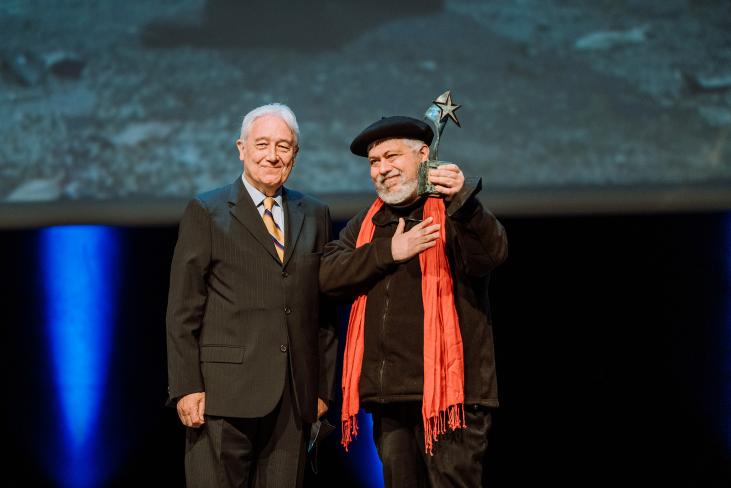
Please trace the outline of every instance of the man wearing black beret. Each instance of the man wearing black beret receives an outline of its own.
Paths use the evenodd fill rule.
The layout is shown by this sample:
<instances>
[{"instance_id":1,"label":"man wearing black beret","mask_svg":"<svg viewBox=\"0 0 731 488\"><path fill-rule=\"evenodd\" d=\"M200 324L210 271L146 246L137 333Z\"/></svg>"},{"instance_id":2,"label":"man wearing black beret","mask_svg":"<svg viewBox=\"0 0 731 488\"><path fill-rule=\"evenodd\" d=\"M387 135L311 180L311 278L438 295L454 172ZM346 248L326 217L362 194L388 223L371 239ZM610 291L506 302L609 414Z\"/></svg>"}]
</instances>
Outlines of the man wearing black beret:
<instances>
[{"instance_id":1,"label":"man wearing black beret","mask_svg":"<svg viewBox=\"0 0 731 488\"><path fill-rule=\"evenodd\" d=\"M352 141L351 152L369 159L371 175L378 197L373 204L349 221L337 240L326 245L320 269L320 288L325 294L352 302L343 368L343 444L346 448L358 430L356 415L361 405L373 415L373 437L382 463L386 487L447 486L481 487L483 463L491 421L491 409L498 405L492 333L487 300L488 275L507 257L507 239L501 223L475 198L481 187L480 178L465 178L457 164L444 164L430 171L429 179L438 192L438 196L418 196L418 165L429 158L429 146L435 134L427 123L408 117L386 117L368 126Z\"/></svg>"}]
</instances>

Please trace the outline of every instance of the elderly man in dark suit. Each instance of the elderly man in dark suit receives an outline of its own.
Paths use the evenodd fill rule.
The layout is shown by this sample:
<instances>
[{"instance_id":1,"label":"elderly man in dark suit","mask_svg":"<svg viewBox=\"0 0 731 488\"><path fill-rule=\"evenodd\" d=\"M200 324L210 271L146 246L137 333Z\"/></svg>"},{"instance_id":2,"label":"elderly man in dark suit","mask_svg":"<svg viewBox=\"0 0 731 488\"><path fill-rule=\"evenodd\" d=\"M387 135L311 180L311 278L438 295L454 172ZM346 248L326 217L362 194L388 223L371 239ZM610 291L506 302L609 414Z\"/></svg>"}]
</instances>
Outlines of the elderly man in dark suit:
<instances>
[{"instance_id":1,"label":"elderly man in dark suit","mask_svg":"<svg viewBox=\"0 0 731 488\"><path fill-rule=\"evenodd\" d=\"M323 305L318 288L318 272L323 246L330 240L331 224L328 208L319 201L283 186L292 170L298 150L299 129L293 112L283 104L270 104L252 110L243 120L240 139L235 142L245 171L232 184L199 195L190 201L181 220L171 270L167 317L169 397L187 431L185 463L188 487L301 486L304 468L304 448L309 426L325 413L333 385L336 337L330 308Z\"/></svg>"}]
</instances>

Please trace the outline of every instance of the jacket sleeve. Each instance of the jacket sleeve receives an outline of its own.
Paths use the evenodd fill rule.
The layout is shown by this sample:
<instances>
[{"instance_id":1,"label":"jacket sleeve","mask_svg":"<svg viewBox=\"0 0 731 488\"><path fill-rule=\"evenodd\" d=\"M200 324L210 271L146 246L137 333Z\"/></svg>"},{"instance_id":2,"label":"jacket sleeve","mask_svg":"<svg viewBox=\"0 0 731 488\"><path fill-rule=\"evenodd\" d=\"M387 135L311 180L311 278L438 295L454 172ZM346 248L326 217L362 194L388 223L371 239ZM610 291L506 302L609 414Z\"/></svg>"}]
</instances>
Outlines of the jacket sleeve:
<instances>
[{"instance_id":1,"label":"jacket sleeve","mask_svg":"<svg viewBox=\"0 0 731 488\"><path fill-rule=\"evenodd\" d=\"M321 291L331 297L342 300L353 300L357 295L366 293L373 285L377 281L391 270L395 265L391 250L391 238L375 238L370 242L356 248L357 237L367 210L366 209L348 222L339 235L339 239L331 242L325 246L319 277Z\"/></svg>"},{"instance_id":2,"label":"jacket sleeve","mask_svg":"<svg viewBox=\"0 0 731 488\"><path fill-rule=\"evenodd\" d=\"M320 314L319 345L319 361L320 365L319 374L318 397L326 401L331 401L334 397L334 388L336 364L338 339L337 332L337 321L335 305L330 298L321 293L320 296ZM323 242L328 243L332 237L332 224L329 209L325 206L323 220L322 224L325 230L325 237Z\"/></svg>"},{"instance_id":3,"label":"jacket sleeve","mask_svg":"<svg viewBox=\"0 0 731 488\"><path fill-rule=\"evenodd\" d=\"M199 351L198 336L202 323L207 297L207 279L211 258L210 216L199 200L195 199L187 205L180 223L178 237L172 260L166 319L168 367L168 404L172 404L180 397L193 392L201 392L205 390L199 363Z\"/></svg>"},{"instance_id":4,"label":"jacket sleeve","mask_svg":"<svg viewBox=\"0 0 731 488\"><path fill-rule=\"evenodd\" d=\"M447 208L448 224L453 228L453 237L454 257L461 262L468 276L481 277L486 275L500 264L507 258L508 248L507 238L504 228L494 215L484 208L476 196L481 189L481 178L467 178L462 189L449 204Z\"/></svg>"}]
</instances>

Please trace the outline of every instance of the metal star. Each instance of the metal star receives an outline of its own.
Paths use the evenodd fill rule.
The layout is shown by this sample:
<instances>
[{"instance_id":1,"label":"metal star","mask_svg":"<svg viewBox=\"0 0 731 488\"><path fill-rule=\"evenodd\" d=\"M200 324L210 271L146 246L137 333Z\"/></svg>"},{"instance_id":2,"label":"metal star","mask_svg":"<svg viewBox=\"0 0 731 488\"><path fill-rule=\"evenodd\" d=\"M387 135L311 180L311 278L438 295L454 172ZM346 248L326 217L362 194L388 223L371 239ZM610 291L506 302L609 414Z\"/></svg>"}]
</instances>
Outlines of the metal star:
<instances>
[{"instance_id":1,"label":"metal star","mask_svg":"<svg viewBox=\"0 0 731 488\"><path fill-rule=\"evenodd\" d=\"M453 104L452 102L450 90L449 90L444 93L435 99L433 103L437 105L440 109L441 113L440 117L440 121L442 121L447 117L453 120L454 123L459 127L461 127L460 123L455 113L457 109L461 107L461 105Z\"/></svg>"}]
</instances>

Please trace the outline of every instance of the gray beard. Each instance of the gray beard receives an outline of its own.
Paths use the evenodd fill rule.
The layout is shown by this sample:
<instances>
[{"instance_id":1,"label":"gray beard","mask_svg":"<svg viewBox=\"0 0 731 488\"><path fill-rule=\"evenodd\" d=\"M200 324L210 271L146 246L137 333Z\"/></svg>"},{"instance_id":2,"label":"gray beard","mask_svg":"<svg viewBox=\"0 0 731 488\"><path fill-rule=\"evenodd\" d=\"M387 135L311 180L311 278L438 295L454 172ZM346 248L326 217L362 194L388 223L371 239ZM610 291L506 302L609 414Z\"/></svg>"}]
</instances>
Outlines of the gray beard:
<instances>
[{"instance_id":1,"label":"gray beard","mask_svg":"<svg viewBox=\"0 0 731 488\"><path fill-rule=\"evenodd\" d=\"M376 190L378 195L386 204L395 205L406 202L416 196L418 182L415 178L414 180L405 182L402 184L400 190L396 191L390 191L382 184L376 184Z\"/></svg>"}]
</instances>

